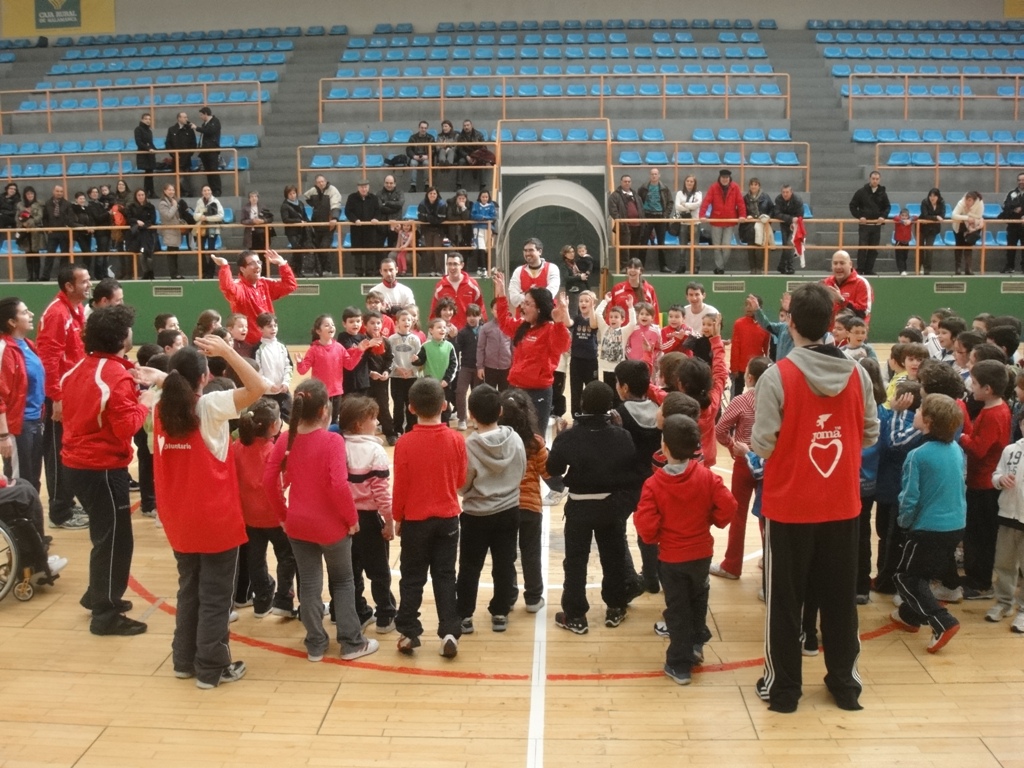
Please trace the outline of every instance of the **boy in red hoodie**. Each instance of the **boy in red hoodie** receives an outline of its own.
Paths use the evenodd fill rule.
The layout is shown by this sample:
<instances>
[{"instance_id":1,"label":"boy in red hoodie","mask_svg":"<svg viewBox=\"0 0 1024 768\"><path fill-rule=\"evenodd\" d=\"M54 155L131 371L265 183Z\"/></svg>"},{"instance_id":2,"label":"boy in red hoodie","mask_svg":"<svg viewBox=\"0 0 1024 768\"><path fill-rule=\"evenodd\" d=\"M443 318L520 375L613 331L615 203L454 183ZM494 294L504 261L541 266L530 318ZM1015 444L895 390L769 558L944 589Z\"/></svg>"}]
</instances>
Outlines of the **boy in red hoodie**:
<instances>
[{"instance_id":1,"label":"boy in red hoodie","mask_svg":"<svg viewBox=\"0 0 1024 768\"><path fill-rule=\"evenodd\" d=\"M659 574L665 593L666 605L664 616L670 639L664 670L665 675L681 686L691 683L691 666L703 663L703 646L709 591L708 578L714 543L709 527L724 528L732 518L737 506L736 500L717 475L694 459L701 447L700 429L692 419L681 414L665 418L661 446L669 463L645 482L634 520L638 534L645 543L659 545Z\"/></svg>"}]
</instances>

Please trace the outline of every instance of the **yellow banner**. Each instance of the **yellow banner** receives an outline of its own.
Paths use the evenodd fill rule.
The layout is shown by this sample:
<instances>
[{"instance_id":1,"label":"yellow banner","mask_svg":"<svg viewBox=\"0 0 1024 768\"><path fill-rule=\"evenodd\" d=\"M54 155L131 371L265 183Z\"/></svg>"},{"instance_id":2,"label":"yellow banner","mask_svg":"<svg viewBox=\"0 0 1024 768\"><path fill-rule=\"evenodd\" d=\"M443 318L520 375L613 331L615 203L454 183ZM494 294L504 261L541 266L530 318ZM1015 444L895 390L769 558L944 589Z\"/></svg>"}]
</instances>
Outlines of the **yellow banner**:
<instances>
[{"instance_id":1,"label":"yellow banner","mask_svg":"<svg viewBox=\"0 0 1024 768\"><path fill-rule=\"evenodd\" d=\"M1024 18L1024 0L1004 0L1004 16L1007 18Z\"/></svg>"},{"instance_id":2,"label":"yellow banner","mask_svg":"<svg viewBox=\"0 0 1024 768\"><path fill-rule=\"evenodd\" d=\"M111 34L115 33L115 0L2 0L2 19L4 36L10 38L46 35Z\"/></svg>"}]
</instances>

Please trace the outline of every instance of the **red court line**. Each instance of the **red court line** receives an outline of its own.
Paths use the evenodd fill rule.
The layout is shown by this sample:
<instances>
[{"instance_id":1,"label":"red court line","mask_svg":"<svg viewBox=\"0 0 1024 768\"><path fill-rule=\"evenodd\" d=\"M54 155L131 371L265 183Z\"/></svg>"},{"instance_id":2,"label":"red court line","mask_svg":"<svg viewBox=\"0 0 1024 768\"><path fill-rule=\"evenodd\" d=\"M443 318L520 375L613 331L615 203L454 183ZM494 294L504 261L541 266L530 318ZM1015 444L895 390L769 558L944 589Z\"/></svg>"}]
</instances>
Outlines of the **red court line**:
<instances>
[{"instance_id":1,"label":"red court line","mask_svg":"<svg viewBox=\"0 0 1024 768\"><path fill-rule=\"evenodd\" d=\"M450 670L430 670L413 667L400 667L356 661L344 661L339 658L325 657L322 663L407 675L456 679L508 681L524 681L530 679L530 675L520 674L486 673ZM664 674L660 671L625 673L559 674L547 674L546 679L553 682L633 680L659 678ZM305 651L249 637L232 632L230 636L231 640L256 648L302 659L306 657ZM764 663L763 657L747 660L695 667L693 672L708 673L729 671L760 666ZM137 594L151 604L157 604L158 597L152 593L134 577L129 576L129 587ZM872 640L894 631L898 628L894 622L860 635L861 641ZM176 610L166 602L160 602L159 609L172 616L176 614ZM136 503L132 508L134 512L140 504Z\"/></svg>"}]
</instances>

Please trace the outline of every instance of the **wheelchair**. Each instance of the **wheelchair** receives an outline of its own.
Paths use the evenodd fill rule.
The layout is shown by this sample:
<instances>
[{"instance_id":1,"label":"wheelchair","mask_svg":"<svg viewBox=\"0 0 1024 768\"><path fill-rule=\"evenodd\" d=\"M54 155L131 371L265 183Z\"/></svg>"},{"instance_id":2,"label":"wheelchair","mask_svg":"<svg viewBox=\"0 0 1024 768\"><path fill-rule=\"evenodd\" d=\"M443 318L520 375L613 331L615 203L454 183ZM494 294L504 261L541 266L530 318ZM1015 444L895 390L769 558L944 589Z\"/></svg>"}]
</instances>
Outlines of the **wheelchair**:
<instances>
[{"instance_id":1,"label":"wheelchair","mask_svg":"<svg viewBox=\"0 0 1024 768\"><path fill-rule=\"evenodd\" d=\"M26 483L19 483L13 486L0 487L0 600L4 599L10 591L18 601L28 601L34 596L36 588L45 585L52 585L59 576L51 572L48 560L48 549L51 538L41 533L42 508L37 491Z\"/></svg>"}]
</instances>

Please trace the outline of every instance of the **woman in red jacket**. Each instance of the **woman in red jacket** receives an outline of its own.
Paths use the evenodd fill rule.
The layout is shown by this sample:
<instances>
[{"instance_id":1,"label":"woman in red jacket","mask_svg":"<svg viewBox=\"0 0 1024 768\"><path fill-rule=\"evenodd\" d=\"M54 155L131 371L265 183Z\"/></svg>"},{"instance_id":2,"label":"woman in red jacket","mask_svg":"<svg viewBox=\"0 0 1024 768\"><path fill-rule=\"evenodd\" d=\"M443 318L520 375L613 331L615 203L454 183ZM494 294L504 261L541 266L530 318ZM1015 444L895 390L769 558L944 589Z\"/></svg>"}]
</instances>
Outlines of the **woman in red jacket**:
<instances>
[{"instance_id":1,"label":"woman in red jacket","mask_svg":"<svg viewBox=\"0 0 1024 768\"><path fill-rule=\"evenodd\" d=\"M130 306L118 305L95 310L85 328L85 359L65 374L62 382L64 430L61 457L70 486L90 517L90 536L93 547L90 559L89 587L81 601L83 606L92 611L91 632L97 635L137 635L146 631L147 625L124 616L131 605L122 599L127 586L133 551L128 466L132 459L132 438L142 426L149 409L141 403L134 365L124 357L126 348L130 348L134 311Z\"/></svg>"},{"instance_id":2,"label":"woman in red jacket","mask_svg":"<svg viewBox=\"0 0 1024 768\"><path fill-rule=\"evenodd\" d=\"M163 389L154 420L154 473L160 518L177 563L179 579L172 656L175 676L180 679L196 678L197 688L208 689L243 678L246 668L243 661L231 661L228 628L233 602L239 545L246 541L235 465L229 456L230 432L228 422L262 395L269 385L223 338L210 335L193 340L195 345L177 350L168 363L169 374L155 377ZM204 387L211 379L206 356L222 357L241 380L241 388L201 394Z\"/></svg>"},{"instance_id":3,"label":"woman in red jacket","mask_svg":"<svg viewBox=\"0 0 1024 768\"><path fill-rule=\"evenodd\" d=\"M538 425L542 433L546 432L552 405L552 382L561 356L570 349L571 342L569 328L571 321L568 311L568 299L564 293L559 293L557 305L547 288L533 287L527 291L519 307L521 319L517 320L510 314L503 274L496 269L493 275L495 300L495 316L503 333L512 339L513 357L508 376L508 383L527 392L537 409Z\"/></svg>"},{"instance_id":4,"label":"woman in red jacket","mask_svg":"<svg viewBox=\"0 0 1024 768\"><path fill-rule=\"evenodd\" d=\"M9 477L21 478L39 492L42 467L43 443L44 369L35 347L26 335L33 329L33 314L21 300L15 297L0 299L0 454L3 458L4 474Z\"/></svg>"}]
</instances>

